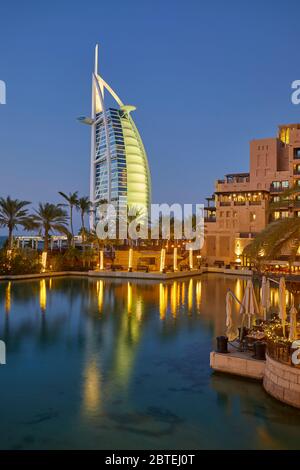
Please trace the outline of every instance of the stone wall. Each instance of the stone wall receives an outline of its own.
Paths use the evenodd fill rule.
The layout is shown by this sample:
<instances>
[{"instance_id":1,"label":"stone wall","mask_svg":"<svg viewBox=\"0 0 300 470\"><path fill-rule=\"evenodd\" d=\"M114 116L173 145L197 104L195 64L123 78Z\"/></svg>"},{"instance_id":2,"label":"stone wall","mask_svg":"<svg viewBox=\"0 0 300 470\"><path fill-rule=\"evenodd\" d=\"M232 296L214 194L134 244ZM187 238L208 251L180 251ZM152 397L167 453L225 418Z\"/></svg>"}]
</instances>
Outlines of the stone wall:
<instances>
[{"instance_id":1,"label":"stone wall","mask_svg":"<svg viewBox=\"0 0 300 470\"><path fill-rule=\"evenodd\" d=\"M265 361L259 361L252 358L252 354L243 352L243 353L237 351L237 350L234 351L229 347L230 354L223 354L215 352L214 351L210 353L210 367L217 371L241 376L248 377L253 379L262 380L264 376Z\"/></svg>"},{"instance_id":2,"label":"stone wall","mask_svg":"<svg viewBox=\"0 0 300 470\"><path fill-rule=\"evenodd\" d=\"M300 408L300 368L298 368L283 364L274 360L267 356L263 384L266 391L275 398L290 405Z\"/></svg>"}]
</instances>

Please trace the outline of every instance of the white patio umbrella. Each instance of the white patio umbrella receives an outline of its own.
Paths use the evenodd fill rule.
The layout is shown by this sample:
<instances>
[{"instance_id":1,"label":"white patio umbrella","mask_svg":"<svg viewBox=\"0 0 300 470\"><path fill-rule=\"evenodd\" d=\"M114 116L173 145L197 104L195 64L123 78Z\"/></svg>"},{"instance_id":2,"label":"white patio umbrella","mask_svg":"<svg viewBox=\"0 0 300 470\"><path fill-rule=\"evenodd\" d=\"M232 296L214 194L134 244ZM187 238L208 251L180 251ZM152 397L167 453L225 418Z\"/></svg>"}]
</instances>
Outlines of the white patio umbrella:
<instances>
[{"instance_id":1,"label":"white patio umbrella","mask_svg":"<svg viewBox=\"0 0 300 470\"><path fill-rule=\"evenodd\" d=\"M228 329L232 327L233 322L232 317L232 307L233 299L229 290L226 295L226 326Z\"/></svg>"},{"instance_id":2,"label":"white patio umbrella","mask_svg":"<svg viewBox=\"0 0 300 470\"><path fill-rule=\"evenodd\" d=\"M254 290L253 284L251 279L248 279L242 302L242 305L240 309L240 314L243 314L243 319L246 315L248 319L248 328L250 328L252 322L250 318L256 316L254 315L259 315L259 308L258 304Z\"/></svg>"},{"instance_id":3,"label":"white patio umbrella","mask_svg":"<svg viewBox=\"0 0 300 470\"><path fill-rule=\"evenodd\" d=\"M289 312L290 316L290 323L289 340L292 341L296 340L297 338L297 310L294 305L294 300L292 300L292 304L291 308Z\"/></svg>"},{"instance_id":4,"label":"white patio umbrella","mask_svg":"<svg viewBox=\"0 0 300 470\"><path fill-rule=\"evenodd\" d=\"M233 314L233 298L234 298L231 291L229 290L228 289L226 296L226 328L227 326L226 335L227 336L229 341L234 341L238 336L238 331L236 326L234 326L233 321L232 312Z\"/></svg>"},{"instance_id":5,"label":"white patio umbrella","mask_svg":"<svg viewBox=\"0 0 300 470\"><path fill-rule=\"evenodd\" d=\"M285 335L285 326L287 314L286 311L286 288L284 276L280 278L279 287L279 317L281 320L283 331L284 337Z\"/></svg>"},{"instance_id":6,"label":"white patio umbrella","mask_svg":"<svg viewBox=\"0 0 300 470\"><path fill-rule=\"evenodd\" d=\"M261 304L263 316L263 319L266 320L267 318L267 312L269 309L271 304L270 295L270 280L265 277L267 276L263 276L262 280L261 295Z\"/></svg>"}]
</instances>

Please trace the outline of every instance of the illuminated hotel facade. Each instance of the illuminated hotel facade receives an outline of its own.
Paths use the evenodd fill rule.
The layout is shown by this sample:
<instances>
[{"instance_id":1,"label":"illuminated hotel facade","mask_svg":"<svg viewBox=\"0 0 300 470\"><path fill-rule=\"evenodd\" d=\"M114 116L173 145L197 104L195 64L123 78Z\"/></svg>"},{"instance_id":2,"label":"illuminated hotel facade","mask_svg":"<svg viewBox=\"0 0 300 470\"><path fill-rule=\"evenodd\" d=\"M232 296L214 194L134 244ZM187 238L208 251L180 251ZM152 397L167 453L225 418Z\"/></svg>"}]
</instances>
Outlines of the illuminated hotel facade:
<instances>
[{"instance_id":1,"label":"illuminated hotel facade","mask_svg":"<svg viewBox=\"0 0 300 470\"><path fill-rule=\"evenodd\" d=\"M98 44L95 50L95 64L92 79L92 112L90 118L82 117L80 121L91 126L91 150L90 173L90 200L94 209L91 214L90 221L91 228L95 227L95 213L98 204L104 202L113 204L118 210L133 206L139 211L149 210L151 202L151 179L147 155L141 137L133 120L131 114L136 108L130 105L124 105L120 98L98 73ZM119 106L106 108L104 96L105 89L112 97Z\"/></svg>"},{"instance_id":2,"label":"illuminated hotel facade","mask_svg":"<svg viewBox=\"0 0 300 470\"><path fill-rule=\"evenodd\" d=\"M300 124L280 125L277 137L250 141L250 173L227 174L223 180L217 180L215 184L215 191L212 197L208 198L205 207L205 240L201 255L210 264L248 263L242 255L244 247L271 221L283 217L300 217L300 197L297 197L292 207L283 201L281 207L270 213L269 203L279 201L280 194L286 189L298 186L300 191Z\"/></svg>"}]
</instances>

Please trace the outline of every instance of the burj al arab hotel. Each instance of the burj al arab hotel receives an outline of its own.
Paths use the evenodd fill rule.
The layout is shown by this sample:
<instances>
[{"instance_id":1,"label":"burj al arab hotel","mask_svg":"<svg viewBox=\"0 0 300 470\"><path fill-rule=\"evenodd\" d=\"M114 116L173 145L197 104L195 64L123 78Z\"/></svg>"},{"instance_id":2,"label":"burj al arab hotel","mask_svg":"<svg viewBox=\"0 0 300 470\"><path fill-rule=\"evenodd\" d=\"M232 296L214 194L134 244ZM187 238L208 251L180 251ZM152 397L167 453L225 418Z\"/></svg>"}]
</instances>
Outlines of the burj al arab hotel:
<instances>
[{"instance_id":1,"label":"burj al arab hotel","mask_svg":"<svg viewBox=\"0 0 300 470\"><path fill-rule=\"evenodd\" d=\"M95 210L101 202L113 203L116 209L135 206L139 210L148 210L151 203L151 177L146 152L141 137L133 120L131 114L136 108L131 105L125 105L115 92L99 74L98 69L98 44L95 49L95 58L94 71L92 77L92 108L91 117L80 117L80 121L91 126L91 158L90 181L90 200ZM110 94L118 106L106 108L105 99L105 91ZM94 210L90 222L92 228L95 224L95 212Z\"/></svg>"}]
</instances>

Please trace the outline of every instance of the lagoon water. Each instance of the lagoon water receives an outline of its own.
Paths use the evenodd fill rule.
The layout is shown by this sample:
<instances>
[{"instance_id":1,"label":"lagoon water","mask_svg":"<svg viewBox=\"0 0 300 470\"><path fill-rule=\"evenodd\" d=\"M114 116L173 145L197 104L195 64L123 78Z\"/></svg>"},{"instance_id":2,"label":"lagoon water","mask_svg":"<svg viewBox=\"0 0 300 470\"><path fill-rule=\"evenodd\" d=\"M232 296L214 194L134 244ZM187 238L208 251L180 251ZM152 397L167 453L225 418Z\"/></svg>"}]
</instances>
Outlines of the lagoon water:
<instances>
[{"instance_id":1,"label":"lagoon water","mask_svg":"<svg viewBox=\"0 0 300 470\"><path fill-rule=\"evenodd\" d=\"M239 449L300 448L300 411L281 404L266 394L260 384L247 380L212 373L209 367L209 353L217 336L225 331L225 293L229 286L241 298L246 280L210 274L196 278L168 283L88 279L84 278L60 278L0 283L0 338L7 343L7 364L0 366L0 448L7 449Z\"/></svg>"}]
</instances>

